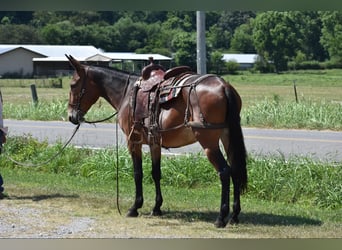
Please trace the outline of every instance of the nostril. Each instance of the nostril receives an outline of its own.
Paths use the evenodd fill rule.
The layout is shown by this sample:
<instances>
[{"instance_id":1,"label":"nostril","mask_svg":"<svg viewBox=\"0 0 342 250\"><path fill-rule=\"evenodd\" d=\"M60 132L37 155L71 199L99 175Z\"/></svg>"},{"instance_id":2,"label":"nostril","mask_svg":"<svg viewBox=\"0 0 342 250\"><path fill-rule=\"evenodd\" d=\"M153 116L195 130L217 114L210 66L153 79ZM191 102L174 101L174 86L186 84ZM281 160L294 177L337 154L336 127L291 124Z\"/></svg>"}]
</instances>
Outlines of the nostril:
<instances>
[{"instance_id":1,"label":"nostril","mask_svg":"<svg viewBox=\"0 0 342 250\"><path fill-rule=\"evenodd\" d=\"M79 122L77 120L76 118L75 120L73 116L69 116L69 121L75 125L78 125Z\"/></svg>"}]
</instances>

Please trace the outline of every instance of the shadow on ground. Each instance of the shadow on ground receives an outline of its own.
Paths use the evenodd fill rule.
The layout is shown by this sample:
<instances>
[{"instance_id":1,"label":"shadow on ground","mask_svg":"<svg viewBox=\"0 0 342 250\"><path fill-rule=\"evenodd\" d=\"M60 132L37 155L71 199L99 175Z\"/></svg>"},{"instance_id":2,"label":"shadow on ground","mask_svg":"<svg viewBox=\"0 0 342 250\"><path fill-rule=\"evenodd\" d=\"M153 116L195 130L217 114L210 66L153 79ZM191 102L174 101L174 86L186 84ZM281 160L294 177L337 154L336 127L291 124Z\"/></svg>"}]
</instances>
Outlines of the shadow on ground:
<instances>
[{"instance_id":1,"label":"shadow on ground","mask_svg":"<svg viewBox=\"0 0 342 250\"><path fill-rule=\"evenodd\" d=\"M288 225L297 226L309 225L312 226L319 226L323 223L319 220L306 217L297 216L291 215L282 215L262 213L250 212L246 213L241 213L239 217L240 224L248 224L266 226L290 226ZM208 211L206 212L182 211L168 211L164 213L163 218L173 219L177 219L182 220L186 222L198 221L202 221L210 223L215 221L218 214L217 212Z\"/></svg>"},{"instance_id":2,"label":"shadow on ground","mask_svg":"<svg viewBox=\"0 0 342 250\"><path fill-rule=\"evenodd\" d=\"M70 199L79 198L79 196L77 195L66 195L58 193L54 194L52 194L46 195L42 194L42 195L22 196L17 196L15 195L7 197L7 199L12 200L27 200L38 201L52 199L57 199L61 198Z\"/></svg>"}]
</instances>

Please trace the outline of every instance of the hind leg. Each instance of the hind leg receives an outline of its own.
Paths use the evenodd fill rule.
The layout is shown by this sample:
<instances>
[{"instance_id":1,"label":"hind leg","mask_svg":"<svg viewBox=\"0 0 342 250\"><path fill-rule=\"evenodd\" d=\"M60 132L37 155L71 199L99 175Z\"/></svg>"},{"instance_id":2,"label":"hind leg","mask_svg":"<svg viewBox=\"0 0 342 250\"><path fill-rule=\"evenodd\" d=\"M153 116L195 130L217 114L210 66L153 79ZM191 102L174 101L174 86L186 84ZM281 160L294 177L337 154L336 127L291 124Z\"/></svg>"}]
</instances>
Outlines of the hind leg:
<instances>
[{"instance_id":1,"label":"hind leg","mask_svg":"<svg viewBox=\"0 0 342 250\"><path fill-rule=\"evenodd\" d=\"M228 222L229 210L229 195L230 179L231 171L219 147L219 133L216 131L211 132L207 129L205 135L206 140L202 139L201 136L197 135L198 140L205 152L207 157L210 162L215 168L220 178L221 184L221 200L220 211L218 216L215 222L215 226L219 228L225 227Z\"/></svg>"},{"instance_id":2,"label":"hind leg","mask_svg":"<svg viewBox=\"0 0 342 250\"><path fill-rule=\"evenodd\" d=\"M239 215L241 210L240 201L240 183L235 179L237 178L232 177L234 190L234 194L233 211L232 216L230 220L229 221L230 224L238 224L239 222L238 215ZM232 176L234 176L234 173L232 173Z\"/></svg>"},{"instance_id":3,"label":"hind leg","mask_svg":"<svg viewBox=\"0 0 342 250\"><path fill-rule=\"evenodd\" d=\"M233 197L233 210L231 219L229 221L230 224L236 224L239 222L238 217L239 214L241 210L240 201L240 186L241 184L237 177L236 179L236 174L234 173L234 169L232 169L231 178L232 176L233 186ZM228 157L229 142L228 139L229 138L229 134L228 130L224 130L222 135L221 137L221 141L224 147L225 151Z\"/></svg>"}]
</instances>

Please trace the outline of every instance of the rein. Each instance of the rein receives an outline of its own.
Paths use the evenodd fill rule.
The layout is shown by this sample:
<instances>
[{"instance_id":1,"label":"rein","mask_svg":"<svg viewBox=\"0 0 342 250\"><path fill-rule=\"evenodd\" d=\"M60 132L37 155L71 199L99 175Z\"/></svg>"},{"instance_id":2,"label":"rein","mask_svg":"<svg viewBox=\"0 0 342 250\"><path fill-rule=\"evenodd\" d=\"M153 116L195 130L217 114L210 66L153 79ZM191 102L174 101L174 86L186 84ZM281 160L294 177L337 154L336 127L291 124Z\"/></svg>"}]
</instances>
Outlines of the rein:
<instances>
[{"instance_id":1,"label":"rein","mask_svg":"<svg viewBox=\"0 0 342 250\"><path fill-rule=\"evenodd\" d=\"M93 121L89 121L85 120L84 122L89 124L93 124L103 122L108 120L112 118L116 115L117 115L118 112L117 111L113 113L113 114L106 118L98 120Z\"/></svg>"}]
</instances>

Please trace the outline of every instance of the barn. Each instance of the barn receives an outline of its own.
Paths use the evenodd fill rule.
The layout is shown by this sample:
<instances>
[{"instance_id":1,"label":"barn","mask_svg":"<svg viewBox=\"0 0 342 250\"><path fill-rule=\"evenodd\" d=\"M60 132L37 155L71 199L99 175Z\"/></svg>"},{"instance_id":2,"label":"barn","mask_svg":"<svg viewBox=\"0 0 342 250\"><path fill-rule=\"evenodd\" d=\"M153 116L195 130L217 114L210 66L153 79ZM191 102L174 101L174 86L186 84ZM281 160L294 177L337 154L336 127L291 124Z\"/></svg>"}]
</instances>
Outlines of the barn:
<instances>
[{"instance_id":1,"label":"barn","mask_svg":"<svg viewBox=\"0 0 342 250\"><path fill-rule=\"evenodd\" d=\"M117 53L111 52L105 52L90 45L20 45L0 44L0 77L33 77L66 75L71 73L73 70L64 54L71 55L81 62L92 64L110 66L118 66L126 70L137 72L148 63L148 58L152 56L157 62L166 65L171 65L171 58L156 54Z\"/></svg>"},{"instance_id":2,"label":"barn","mask_svg":"<svg viewBox=\"0 0 342 250\"><path fill-rule=\"evenodd\" d=\"M70 70L70 66L68 64L64 54L71 54L76 58L80 58L80 60L95 54L99 51L93 46L79 46L57 45L22 45L0 44L0 75L3 77L31 77L34 75L55 75L66 70ZM39 63L39 58L43 61L46 60L45 63Z\"/></svg>"},{"instance_id":3,"label":"barn","mask_svg":"<svg viewBox=\"0 0 342 250\"><path fill-rule=\"evenodd\" d=\"M240 67L241 70L253 68L258 58L258 55L256 54L223 54L223 58L222 59L226 62L233 61L238 63Z\"/></svg>"}]
</instances>

